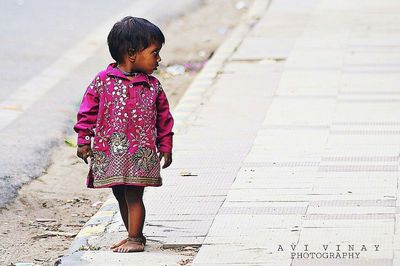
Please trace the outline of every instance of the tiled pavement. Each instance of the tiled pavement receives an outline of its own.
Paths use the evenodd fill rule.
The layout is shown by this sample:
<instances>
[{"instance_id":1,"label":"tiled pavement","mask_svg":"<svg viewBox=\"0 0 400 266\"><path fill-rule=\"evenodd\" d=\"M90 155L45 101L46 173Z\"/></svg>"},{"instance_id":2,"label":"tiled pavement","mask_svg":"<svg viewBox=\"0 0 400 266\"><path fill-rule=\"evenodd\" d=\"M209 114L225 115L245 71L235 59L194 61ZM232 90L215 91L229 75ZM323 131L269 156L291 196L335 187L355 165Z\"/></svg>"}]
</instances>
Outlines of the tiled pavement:
<instances>
[{"instance_id":1,"label":"tiled pavement","mask_svg":"<svg viewBox=\"0 0 400 266\"><path fill-rule=\"evenodd\" d=\"M393 0L372 1L368 0L306 0L300 1L274 0L248 34L238 34L242 39L219 53L230 56L222 63L209 65L201 74L218 73L212 84L209 79L197 80L199 87L186 95L177 110L186 122L177 128L174 165L164 173L165 185L160 189L150 189L145 193L148 214L145 232L152 241L160 241L167 245L202 245L192 265L400 265L399 250L398 193L400 139L400 15L400 2ZM114 218L114 222L107 226L106 233L91 240L97 243L120 236L121 222ZM180 171L190 171L196 176L179 176ZM291 258L294 247L295 259Z\"/></svg>"},{"instance_id":2,"label":"tiled pavement","mask_svg":"<svg viewBox=\"0 0 400 266\"><path fill-rule=\"evenodd\" d=\"M393 1L300 1L304 6L290 5L289 1L273 1L268 12L247 38L233 58L241 62L240 66L249 70L269 65L284 65L272 100L266 97L265 102L270 104L264 120L258 131L251 150L244 160L233 184L195 260L193 265L383 265L400 265L398 249L397 195L398 191L400 141L400 91L398 87L400 66L400 36L393 33L400 30L400 3ZM336 257L339 248L341 257L324 259L323 254L333 252ZM296 244L295 259L291 258L292 244ZM265 71L264 76L276 75L277 71ZM228 63L226 68L235 67L235 61ZM261 49L263 42L268 49Z\"/></svg>"}]
</instances>

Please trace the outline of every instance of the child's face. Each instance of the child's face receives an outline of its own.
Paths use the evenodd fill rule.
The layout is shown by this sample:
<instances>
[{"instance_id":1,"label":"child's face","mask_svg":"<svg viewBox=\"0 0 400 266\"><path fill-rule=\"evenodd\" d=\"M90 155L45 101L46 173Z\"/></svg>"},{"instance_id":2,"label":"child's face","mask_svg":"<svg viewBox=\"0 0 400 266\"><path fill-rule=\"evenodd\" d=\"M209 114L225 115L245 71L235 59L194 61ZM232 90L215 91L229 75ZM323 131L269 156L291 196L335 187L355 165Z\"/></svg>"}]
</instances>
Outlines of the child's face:
<instances>
[{"instance_id":1,"label":"child's face","mask_svg":"<svg viewBox=\"0 0 400 266\"><path fill-rule=\"evenodd\" d=\"M143 50L136 53L134 64L133 63L134 70L143 72L149 74L153 73L153 71L157 69L158 65L158 64L161 60L159 53L162 47L162 45L158 44L151 44L150 46Z\"/></svg>"}]
</instances>

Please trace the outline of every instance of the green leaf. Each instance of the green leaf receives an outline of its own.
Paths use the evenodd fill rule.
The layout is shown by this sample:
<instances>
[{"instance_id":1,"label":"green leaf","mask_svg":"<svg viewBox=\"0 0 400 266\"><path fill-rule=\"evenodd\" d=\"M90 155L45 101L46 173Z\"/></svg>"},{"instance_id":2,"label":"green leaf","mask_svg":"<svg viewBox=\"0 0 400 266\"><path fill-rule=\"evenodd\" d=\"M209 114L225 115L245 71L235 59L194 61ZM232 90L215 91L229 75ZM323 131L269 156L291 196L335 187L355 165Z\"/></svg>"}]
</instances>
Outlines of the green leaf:
<instances>
[{"instance_id":1,"label":"green leaf","mask_svg":"<svg viewBox=\"0 0 400 266\"><path fill-rule=\"evenodd\" d=\"M76 147L78 146L74 143L75 142L70 139L65 139L64 142L65 144L71 147Z\"/></svg>"}]
</instances>

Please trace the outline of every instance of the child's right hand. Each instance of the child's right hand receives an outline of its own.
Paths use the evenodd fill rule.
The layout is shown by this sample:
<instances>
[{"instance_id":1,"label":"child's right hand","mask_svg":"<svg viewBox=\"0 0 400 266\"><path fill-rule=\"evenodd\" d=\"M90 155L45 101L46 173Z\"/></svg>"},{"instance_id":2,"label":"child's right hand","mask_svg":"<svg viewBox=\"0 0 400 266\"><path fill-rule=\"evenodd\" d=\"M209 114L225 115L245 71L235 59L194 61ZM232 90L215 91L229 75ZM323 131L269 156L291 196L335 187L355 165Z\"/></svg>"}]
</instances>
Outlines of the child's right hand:
<instances>
[{"instance_id":1,"label":"child's right hand","mask_svg":"<svg viewBox=\"0 0 400 266\"><path fill-rule=\"evenodd\" d=\"M88 157L92 157L93 155L91 148L91 145L87 144L85 145L78 145L77 152L77 156L82 159L83 159L86 164L88 164Z\"/></svg>"}]
</instances>

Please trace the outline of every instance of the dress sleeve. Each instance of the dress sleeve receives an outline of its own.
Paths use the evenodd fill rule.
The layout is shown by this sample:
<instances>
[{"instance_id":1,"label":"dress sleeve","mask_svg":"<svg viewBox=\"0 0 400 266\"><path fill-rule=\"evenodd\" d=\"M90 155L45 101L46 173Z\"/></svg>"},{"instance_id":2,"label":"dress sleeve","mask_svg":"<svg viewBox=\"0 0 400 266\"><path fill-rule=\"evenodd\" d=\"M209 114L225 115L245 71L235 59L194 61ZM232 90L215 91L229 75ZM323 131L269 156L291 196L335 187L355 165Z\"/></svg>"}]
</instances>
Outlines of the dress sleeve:
<instances>
[{"instance_id":1,"label":"dress sleeve","mask_svg":"<svg viewBox=\"0 0 400 266\"><path fill-rule=\"evenodd\" d=\"M74 130L78 133L78 139L77 141L78 145L91 144L91 139L94 135L94 129L96 124L97 116L99 108L99 96L97 88L99 81L99 77L96 77L91 83L88 87L83 97L77 117L77 121L74 126Z\"/></svg>"},{"instance_id":2,"label":"dress sleeve","mask_svg":"<svg viewBox=\"0 0 400 266\"><path fill-rule=\"evenodd\" d=\"M157 108L157 138L156 143L160 152L172 152L173 140L173 134L172 130L174 122L174 120L170 112L169 105L166 95L162 88L160 83L158 81L158 87L159 91L156 104Z\"/></svg>"}]
</instances>

